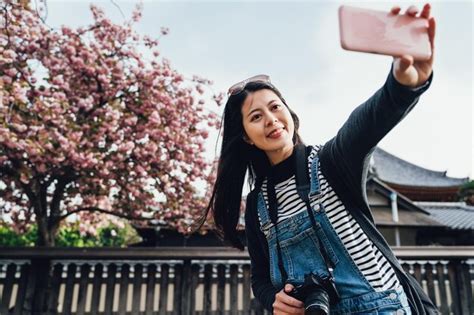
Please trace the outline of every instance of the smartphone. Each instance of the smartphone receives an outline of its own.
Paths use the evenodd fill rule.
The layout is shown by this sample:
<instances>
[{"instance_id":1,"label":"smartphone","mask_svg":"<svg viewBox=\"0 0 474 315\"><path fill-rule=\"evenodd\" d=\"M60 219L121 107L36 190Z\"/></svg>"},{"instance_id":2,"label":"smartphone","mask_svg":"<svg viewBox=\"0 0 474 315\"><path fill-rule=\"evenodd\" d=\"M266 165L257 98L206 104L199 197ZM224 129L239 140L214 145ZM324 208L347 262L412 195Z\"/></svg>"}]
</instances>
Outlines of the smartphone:
<instances>
[{"instance_id":1,"label":"smartphone","mask_svg":"<svg viewBox=\"0 0 474 315\"><path fill-rule=\"evenodd\" d=\"M394 14L387 12L366 9L343 5L339 7L338 15L339 19L340 40L342 48L347 50L371 53L394 56L399 56L406 54L413 56L415 60L428 60L431 56L431 47L428 34L428 20L424 18L414 17L402 14Z\"/></svg>"}]
</instances>

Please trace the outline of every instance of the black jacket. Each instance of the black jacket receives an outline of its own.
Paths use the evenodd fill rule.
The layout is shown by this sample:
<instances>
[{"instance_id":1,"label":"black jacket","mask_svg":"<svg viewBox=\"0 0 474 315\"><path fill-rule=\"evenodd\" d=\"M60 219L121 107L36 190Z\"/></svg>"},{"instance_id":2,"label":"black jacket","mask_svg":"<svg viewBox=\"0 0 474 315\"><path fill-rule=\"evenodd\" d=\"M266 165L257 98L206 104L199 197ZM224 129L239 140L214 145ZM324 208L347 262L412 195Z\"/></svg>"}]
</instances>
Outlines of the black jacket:
<instances>
[{"instance_id":1,"label":"black jacket","mask_svg":"<svg viewBox=\"0 0 474 315\"><path fill-rule=\"evenodd\" d=\"M418 101L419 97L430 86L433 74L423 86L414 89L398 84L391 71L384 86L365 102L354 110L334 138L325 143L319 152L321 171L344 205L375 245L387 259L394 269L401 283L408 298L413 314L439 314L436 308L414 278L405 272L391 250L387 242L376 228L369 207L366 195L366 181L370 156L377 143L409 112ZM257 197L259 186L248 194L245 221L248 249L251 260L252 276L252 289L255 297L271 312L277 291L272 285L269 274L269 260L268 245L264 234L260 231L257 210Z\"/></svg>"}]
</instances>

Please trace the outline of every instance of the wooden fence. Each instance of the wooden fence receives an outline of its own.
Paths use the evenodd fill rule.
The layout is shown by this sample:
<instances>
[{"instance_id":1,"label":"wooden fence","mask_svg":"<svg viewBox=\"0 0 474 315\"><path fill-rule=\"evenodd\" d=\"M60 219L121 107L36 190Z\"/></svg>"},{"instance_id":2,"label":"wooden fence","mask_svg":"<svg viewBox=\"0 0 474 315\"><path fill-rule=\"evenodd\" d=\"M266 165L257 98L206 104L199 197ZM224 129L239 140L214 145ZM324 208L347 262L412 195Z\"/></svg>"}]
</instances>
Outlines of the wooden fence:
<instances>
[{"instance_id":1,"label":"wooden fence","mask_svg":"<svg viewBox=\"0 0 474 315\"><path fill-rule=\"evenodd\" d=\"M241 252L227 248L180 248L85 249L71 248L0 248L0 314L124 314L161 314L268 314L252 295L250 285L250 265L247 252ZM439 248L401 247L393 249L406 270L412 273L439 307L443 314L474 314L473 299L474 247L443 247Z\"/></svg>"}]
</instances>

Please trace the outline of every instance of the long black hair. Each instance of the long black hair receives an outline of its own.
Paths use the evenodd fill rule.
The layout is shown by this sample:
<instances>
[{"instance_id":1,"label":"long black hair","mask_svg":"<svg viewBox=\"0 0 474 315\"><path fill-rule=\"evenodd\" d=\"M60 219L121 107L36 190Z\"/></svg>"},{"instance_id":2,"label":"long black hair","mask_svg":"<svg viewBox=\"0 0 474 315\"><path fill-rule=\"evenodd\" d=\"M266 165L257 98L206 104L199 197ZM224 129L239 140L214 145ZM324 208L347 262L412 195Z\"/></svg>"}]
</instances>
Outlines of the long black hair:
<instances>
[{"instance_id":1,"label":"long black hair","mask_svg":"<svg viewBox=\"0 0 474 315\"><path fill-rule=\"evenodd\" d=\"M289 110L295 126L293 138L293 145L302 143L298 130L299 126L299 118L289 107L279 91L271 84L263 82L249 82L241 92L229 97L224 108L223 121L223 140L217 168L217 174L210 201L203 215L199 221L199 228L204 223L210 210L212 214L218 235L233 246L243 250L244 246L238 236L236 229L240 215L240 208L243 188L246 172L249 172L248 181L249 187L254 187L263 180L271 165L265 152L259 149L255 145L251 145L244 141L245 134L241 110L244 102L248 95L258 90L267 89L272 91L276 94Z\"/></svg>"}]
</instances>

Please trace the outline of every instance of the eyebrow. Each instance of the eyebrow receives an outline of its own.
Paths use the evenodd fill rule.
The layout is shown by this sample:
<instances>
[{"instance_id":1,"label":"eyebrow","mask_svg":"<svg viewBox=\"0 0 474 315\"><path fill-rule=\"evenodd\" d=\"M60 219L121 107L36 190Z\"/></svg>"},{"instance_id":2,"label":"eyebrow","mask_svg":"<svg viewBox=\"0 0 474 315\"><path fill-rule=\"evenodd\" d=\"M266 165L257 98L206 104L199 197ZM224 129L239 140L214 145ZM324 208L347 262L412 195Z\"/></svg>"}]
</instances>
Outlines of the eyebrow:
<instances>
[{"instance_id":1,"label":"eyebrow","mask_svg":"<svg viewBox=\"0 0 474 315\"><path fill-rule=\"evenodd\" d=\"M251 110L247 115L248 118L253 112L260 110L258 108ZM273 102L277 102L277 100L275 99L272 100L267 103L267 106L271 105Z\"/></svg>"}]
</instances>

